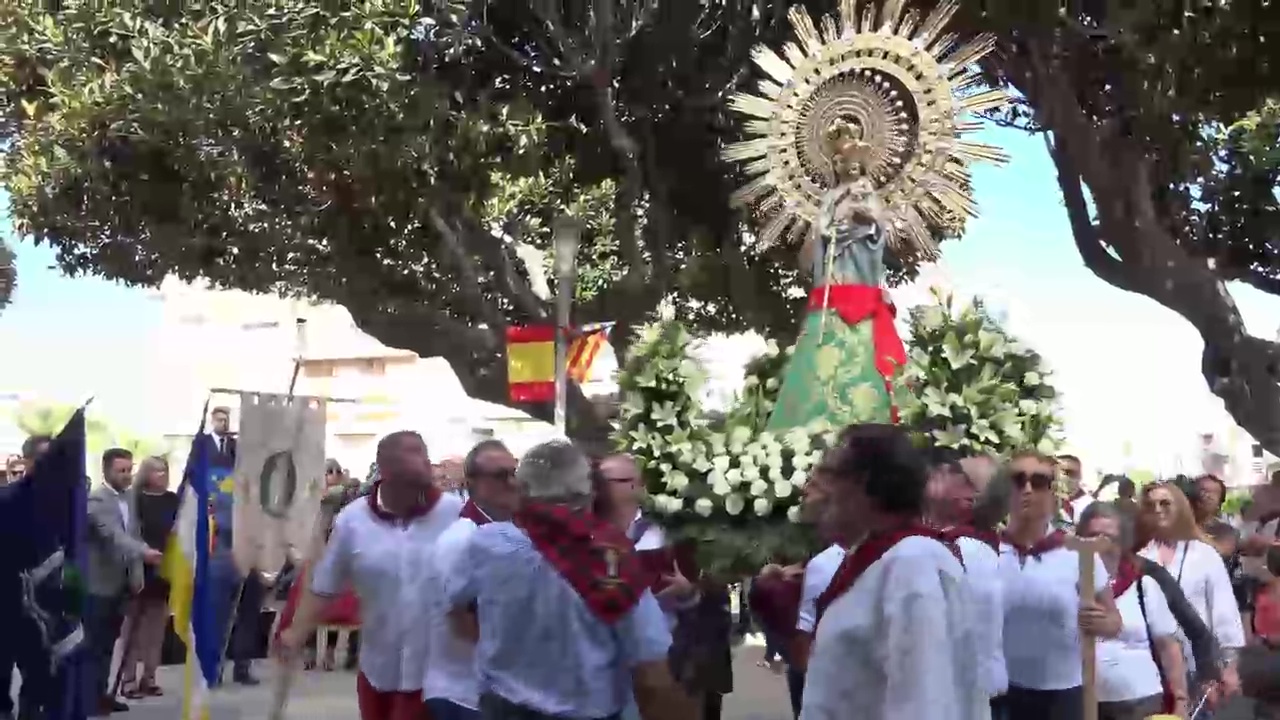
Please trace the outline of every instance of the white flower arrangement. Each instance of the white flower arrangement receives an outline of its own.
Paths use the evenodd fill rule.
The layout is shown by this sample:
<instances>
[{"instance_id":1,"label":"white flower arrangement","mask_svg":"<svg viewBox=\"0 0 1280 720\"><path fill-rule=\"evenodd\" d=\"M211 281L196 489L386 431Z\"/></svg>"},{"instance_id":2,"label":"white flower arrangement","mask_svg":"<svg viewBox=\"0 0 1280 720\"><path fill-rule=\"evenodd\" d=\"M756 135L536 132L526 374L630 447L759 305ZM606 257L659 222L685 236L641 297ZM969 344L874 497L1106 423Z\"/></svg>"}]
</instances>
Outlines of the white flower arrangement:
<instances>
[{"instance_id":1,"label":"white flower arrangement","mask_svg":"<svg viewBox=\"0 0 1280 720\"><path fill-rule=\"evenodd\" d=\"M908 361L903 377L911 391L901 410L901 421L944 447L1003 454L1031 447L1050 454L1060 448L1058 391L1049 383L1050 375L1040 356L1013 337L985 311L980 300L958 309L950 296L935 293L935 303L911 310Z\"/></svg>"}]
</instances>

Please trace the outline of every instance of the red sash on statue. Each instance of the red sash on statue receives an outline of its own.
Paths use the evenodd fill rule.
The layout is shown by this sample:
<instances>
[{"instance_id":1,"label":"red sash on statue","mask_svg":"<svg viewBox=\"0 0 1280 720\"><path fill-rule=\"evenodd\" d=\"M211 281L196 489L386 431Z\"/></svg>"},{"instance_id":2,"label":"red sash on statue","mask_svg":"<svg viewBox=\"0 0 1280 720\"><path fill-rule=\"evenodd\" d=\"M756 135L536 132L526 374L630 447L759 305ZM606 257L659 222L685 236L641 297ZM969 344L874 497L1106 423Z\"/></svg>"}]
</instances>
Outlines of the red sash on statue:
<instances>
[{"instance_id":1,"label":"red sash on statue","mask_svg":"<svg viewBox=\"0 0 1280 720\"><path fill-rule=\"evenodd\" d=\"M880 375L884 378L891 397L893 393L888 381L906 364L906 351L894 325L896 310L889 300L885 290L879 287L864 285L830 285L815 288L811 291L807 310L817 311L826 307L836 312L844 322L852 326L868 319L872 320L872 331L875 366ZM895 403L892 407L892 422L898 422L898 409Z\"/></svg>"}]
</instances>

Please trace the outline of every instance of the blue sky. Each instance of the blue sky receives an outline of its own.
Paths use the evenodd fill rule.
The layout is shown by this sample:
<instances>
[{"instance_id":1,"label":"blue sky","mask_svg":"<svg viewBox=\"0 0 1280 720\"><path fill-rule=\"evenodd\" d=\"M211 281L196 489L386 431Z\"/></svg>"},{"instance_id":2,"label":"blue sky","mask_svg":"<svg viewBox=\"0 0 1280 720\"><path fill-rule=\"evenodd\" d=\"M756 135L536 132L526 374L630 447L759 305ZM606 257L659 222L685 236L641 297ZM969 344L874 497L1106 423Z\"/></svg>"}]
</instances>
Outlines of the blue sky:
<instances>
[{"instance_id":1,"label":"blue sky","mask_svg":"<svg viewBox=\"0 0 1280 720\"><path fill-rule=\"evenodd\" d=\"M1138 465L1176 470L1175 457L1194 458L1198 432L1225 433L1228 421L1219 401L1209 393L1199 371L1200 339L1187 322L1151 300L1112 289L1083 267L1071 238L1053 169L1040 139L1000 129L985 139L1004 146L1014 160L1006 168L976 168L975 181L983 216L970 224L965 239L943 246L944 260L957 293L987 296L1008 312L1011 329L1047 357L1063 395L1070 443L1097 468L1119 467L1127 443ZM13 304L0 315L0 332L23 349L0 354L1 391L23 391L71 402L96 394L105 415L142 432L148 430L145 403L138 401L147 382L148 356L155 353L162 308L146 290L125 288L97 278L68 278L51 269L52 252L18 242L19 286ZM1273 337L1280 326L1280 299L1243 287L1231 287L1252 333ZM11 232L6 219L0 218L0 232Z\"/></svg>"}]
</instances>

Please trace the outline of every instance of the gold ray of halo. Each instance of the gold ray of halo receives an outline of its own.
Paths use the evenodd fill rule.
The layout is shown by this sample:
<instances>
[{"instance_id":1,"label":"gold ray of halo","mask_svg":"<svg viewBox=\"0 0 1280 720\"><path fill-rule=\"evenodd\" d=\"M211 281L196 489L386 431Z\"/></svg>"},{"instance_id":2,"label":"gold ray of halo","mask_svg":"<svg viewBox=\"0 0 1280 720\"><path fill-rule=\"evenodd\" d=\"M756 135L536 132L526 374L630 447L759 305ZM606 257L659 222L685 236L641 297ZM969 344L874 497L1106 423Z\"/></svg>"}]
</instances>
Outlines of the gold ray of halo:
<instances>
[{"instance_id":1,"label":"gold ray of halo","mask_svg":"<svg viewBox=\"0 0 1280 720\"><path fill-rule=\"evenodd\" d=\"M762 223L757 238L762 249L785 238L796 240L817 220L822 196L831 187L830 164L815 148L818 126L853 113L866 133L868 171L891 218L891 247L905 256L923 258L936 256L933 229L954 230L956 224L977 214L967 165L974 162L1005 163L1008 157L1000 148L964 138L981 126L967 115L995 109L1009 101L1002 91L988 88L973 66L995 47L994 38L984 35L962 38L946 28L959 7L959 0L942 0L927 16L906 7L906 0L840 0L838 14L816 21L801 5L787 12L795 35L778 50L760 44L750 56L762 74L755 93L738 93L729 100L729 109L744 118L742 140L727 144L721 154L726 160L742 163L748 182L731 198L736 205L753 206Z\"/></svg>"}]
</instances>

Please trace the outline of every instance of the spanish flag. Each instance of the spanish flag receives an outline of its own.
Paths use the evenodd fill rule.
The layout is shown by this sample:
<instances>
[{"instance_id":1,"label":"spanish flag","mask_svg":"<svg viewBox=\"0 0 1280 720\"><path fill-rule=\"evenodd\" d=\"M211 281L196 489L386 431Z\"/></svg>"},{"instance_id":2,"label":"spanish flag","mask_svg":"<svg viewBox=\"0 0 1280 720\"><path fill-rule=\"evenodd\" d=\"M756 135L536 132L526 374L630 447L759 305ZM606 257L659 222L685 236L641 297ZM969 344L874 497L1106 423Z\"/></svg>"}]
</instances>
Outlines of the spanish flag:
<instances>
[{"instance_id":1,"label":"spanish flag","mask_svg":"<svg viewBox=\"0 0 1280 720\"><path fill-rule=\"evenodd\" d=\"M508 378L510 400L515 403L533 403L552 402L555 397L555 376L556 372L555 353L555 325L538 325L534 326L511 326L507 328Z\"/></svg>"}]
</instances>

